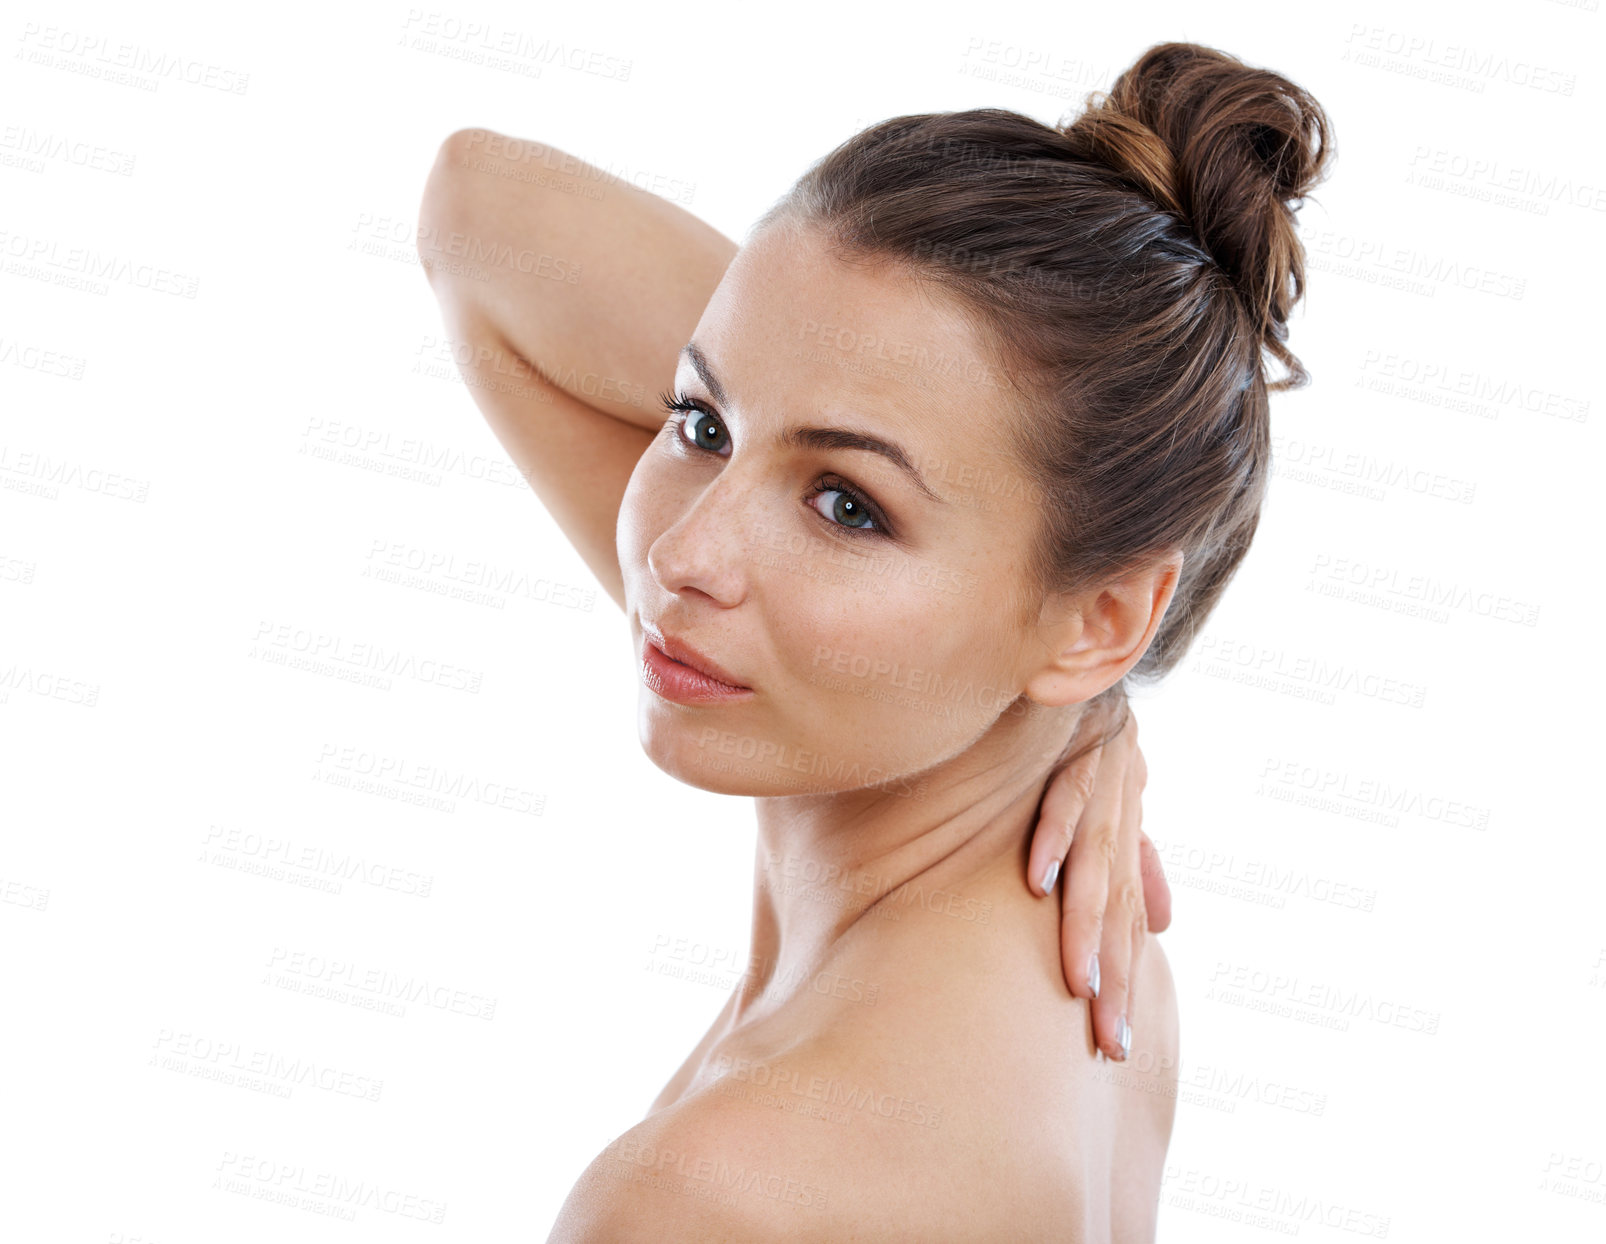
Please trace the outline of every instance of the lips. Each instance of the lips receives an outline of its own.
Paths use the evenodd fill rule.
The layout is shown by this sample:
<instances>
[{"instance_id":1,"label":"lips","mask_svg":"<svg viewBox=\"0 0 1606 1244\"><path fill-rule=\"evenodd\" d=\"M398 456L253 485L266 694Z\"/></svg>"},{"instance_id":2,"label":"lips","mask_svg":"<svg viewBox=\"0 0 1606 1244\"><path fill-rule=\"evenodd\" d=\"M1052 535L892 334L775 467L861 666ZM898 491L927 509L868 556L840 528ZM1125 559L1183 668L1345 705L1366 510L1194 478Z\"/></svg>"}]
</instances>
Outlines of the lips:
<instances>
[{"instance_id":1,"label":"lips","mask_svg":"<svg viewBox=\"0 0 1606 1244\"><path fill-rule=\"evenodd\" d=\"M642 625L649 642L653 644L671 659L689 667L716 681L738 689L751 689L748 685L688 644L672 635L661 632L643 620Z\"/></svg>"}]
</instances>

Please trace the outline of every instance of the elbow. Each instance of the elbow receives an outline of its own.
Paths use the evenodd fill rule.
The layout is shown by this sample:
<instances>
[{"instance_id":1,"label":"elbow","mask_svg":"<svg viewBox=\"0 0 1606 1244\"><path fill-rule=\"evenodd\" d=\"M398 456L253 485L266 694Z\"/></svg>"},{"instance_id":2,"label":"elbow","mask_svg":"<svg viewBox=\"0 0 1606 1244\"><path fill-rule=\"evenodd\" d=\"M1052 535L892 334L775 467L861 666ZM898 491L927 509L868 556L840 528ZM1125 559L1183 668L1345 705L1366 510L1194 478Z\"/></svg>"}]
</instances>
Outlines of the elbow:
<instances>
[{"instance_id":1,"label":"elbow","mask_svg":"<svg viewBox=\"0 0 1606 1244\"><path fill-rule=\"evenodd\" d=\"M453 131L441 143L436 156L436 168L446 167L457 168L497 150L506 139L503 135L484 127L469 127Z\"/></svg>"},{"instance_id":2,"label":"elbow","mask_svg":"<svg viewBox=\"0 0 1606 1244\"><path fill-rule=\"evenodd\" d=\"M441 238L459 228L473 184L464 174L471 171L476 153L483 153L494 132L481 128L466 128L454 131L441 142L423 188L419 204L415 248L428 279L434 280L433 260L438 257L443 244Z\"/></svg>"}]
</instances>

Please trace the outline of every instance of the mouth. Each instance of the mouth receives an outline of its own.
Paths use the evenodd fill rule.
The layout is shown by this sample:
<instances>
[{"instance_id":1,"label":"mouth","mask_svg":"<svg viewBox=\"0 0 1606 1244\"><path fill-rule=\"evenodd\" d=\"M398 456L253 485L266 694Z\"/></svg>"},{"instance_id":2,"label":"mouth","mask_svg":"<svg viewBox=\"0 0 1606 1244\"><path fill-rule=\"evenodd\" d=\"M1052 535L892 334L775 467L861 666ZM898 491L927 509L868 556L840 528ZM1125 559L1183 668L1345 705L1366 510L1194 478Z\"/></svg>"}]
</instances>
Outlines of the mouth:
<instances>
[{"instance_id":1,"label":"mouth","mask_svg":"<svg viewBox=\"0 0 1606 1244\"><path fill-rule=\"evenodd\" d=\"M672 635L663 633L643 620L642 626L648 644L654 647L667 659L698 673L713 683L730 690L752 690L752 688L693 647Z\"/></svg>"}]
</instances>

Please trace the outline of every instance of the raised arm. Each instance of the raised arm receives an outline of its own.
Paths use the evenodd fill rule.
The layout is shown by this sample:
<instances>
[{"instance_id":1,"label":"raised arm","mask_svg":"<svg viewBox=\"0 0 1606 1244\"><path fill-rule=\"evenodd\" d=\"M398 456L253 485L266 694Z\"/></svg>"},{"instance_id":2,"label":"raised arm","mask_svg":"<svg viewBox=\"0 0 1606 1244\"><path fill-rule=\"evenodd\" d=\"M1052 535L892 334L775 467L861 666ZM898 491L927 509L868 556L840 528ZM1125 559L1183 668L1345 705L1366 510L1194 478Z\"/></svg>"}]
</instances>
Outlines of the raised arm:
<instances>
[{"instance_id":1,"label":"raised arm","mask_svg":"<svg viewBox=\"0 0 1606 1244\"><path fill-rule=\"evenodd\" d=\"M463 129L444 139L426 183L419 212L418 251L470 393L503 447L610 596L623 608L623 589L615 542L618 511L630 474L666 418L655 400L672 382L679 356L738 246L684 209L548 145L478 129Z\"/></svg>"}]
</instances>

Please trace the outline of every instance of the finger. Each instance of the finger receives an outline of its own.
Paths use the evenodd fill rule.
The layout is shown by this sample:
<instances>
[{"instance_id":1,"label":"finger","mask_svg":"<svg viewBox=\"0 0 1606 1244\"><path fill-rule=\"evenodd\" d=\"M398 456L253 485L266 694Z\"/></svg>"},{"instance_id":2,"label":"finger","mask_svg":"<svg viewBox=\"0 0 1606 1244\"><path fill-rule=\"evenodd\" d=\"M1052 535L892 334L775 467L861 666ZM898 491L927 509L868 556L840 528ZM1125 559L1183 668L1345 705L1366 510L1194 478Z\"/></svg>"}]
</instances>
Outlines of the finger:
<instances>
[{"instance_id":1,"label":"finger","mask_svg":"<svg viewBox=\"0 0 1606 1244\"><path fill-rule=\"evenodd\" d=\"M1130 1008L1134 942L1147 931L1140 866L1141 766L1131 765L1124 769L1119 828L1114 836L1116 847L1114 863L1109 875L1110 890L1099 949L1101 975L1099 996L1092 1005L1095 1042L1108 1058L1124 1061L1130 1050L1133 1018Z\"/></svg>"},{"instance_id":2,"label":"finger","mask_svg":"<svg viewBox=\"0 0 1606 1244\"><path fill-rule=\"evenodd\" d=\"M1028 859L1028 884L1036 893L1045 895L1050 892L1062 869L1053 867L1063 864L1070 847L1076 827L1093 792L1103 747L1092 749L1056 774L1043 797Z\"/></svg>"},{"instance_id":3,"label":"finger","mask_svg":"<svg viewBox=\"0 0 1606 1244\"><path fill-rule=\"evenodd\" d=\"M1076 825L1062 888L1062 967L1072 995L1094 1001L1102 985L1099 973L1102 965L1095 959L1109 897L1111 869L1118 848L1115 838L1120 823L1122 784L1115 776L1121 772L1117 756L1109 755L1111 745L1106 743L1097 781Z\"/></svg>"},{"instance_id":4,"label":"finger","mask_svg":"<svg viewBox=\"0 0 1606 1244\"><path fill-rule=\"evenodd\" d=\"M1127 1053L1130 1054L1133 1027L1144 1018L1137 1013L1135 983L1140 979L1139 965L1150 932L1145 911L1140 911L1131 923L1131 937L1127 976L1129 984L1126 1014L1127 1026Z\"/></svg>"},{"instance_id":5,"label":"finger","mask_svg":"<svg viewBox=\"0 0 1606 1244\"><path fill-rule=\"evenodd\" d=\"M1140 834L1140 852L1143 893L1149 931L1156 933L1165 931L1171 923L1171 894L1157 850L1145 832Z\"/></svg>"}]
</instances>

